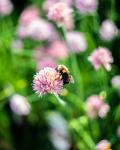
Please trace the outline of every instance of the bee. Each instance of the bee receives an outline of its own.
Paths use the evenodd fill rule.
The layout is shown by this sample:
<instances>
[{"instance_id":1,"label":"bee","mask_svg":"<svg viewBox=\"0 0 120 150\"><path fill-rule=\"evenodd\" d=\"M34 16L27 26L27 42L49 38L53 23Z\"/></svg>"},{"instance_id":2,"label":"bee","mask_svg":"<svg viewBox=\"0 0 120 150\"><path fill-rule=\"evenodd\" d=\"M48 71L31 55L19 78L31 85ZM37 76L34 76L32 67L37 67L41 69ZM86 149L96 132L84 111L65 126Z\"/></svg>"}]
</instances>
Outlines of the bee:
<instances>
[{"instance_id":1,"label":"bee","mask_svg":"<svg viewBox=\"0 0 120 150\"><path fill-rule=\"evenodd\" d=\"M63 82L64 86L65 84L74 83L74 80L71 74L70 73L69 69L65 66L63 65L59 65L56 67L56 71L61 75Z\"/></svg>"}]
</instances>

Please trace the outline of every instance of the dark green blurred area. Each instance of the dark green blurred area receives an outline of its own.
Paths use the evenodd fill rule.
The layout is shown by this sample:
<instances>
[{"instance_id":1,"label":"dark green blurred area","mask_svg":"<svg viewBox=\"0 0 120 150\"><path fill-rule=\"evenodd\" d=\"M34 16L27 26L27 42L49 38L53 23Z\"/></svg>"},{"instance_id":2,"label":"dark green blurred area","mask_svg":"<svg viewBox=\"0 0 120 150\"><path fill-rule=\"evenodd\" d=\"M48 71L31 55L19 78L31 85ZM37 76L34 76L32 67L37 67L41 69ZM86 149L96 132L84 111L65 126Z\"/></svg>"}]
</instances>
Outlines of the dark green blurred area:
<instances>
[{"instance_id":1,"label":"dark green blurred area","mask_svg":"<svg viewBox=\"0 0 120 150\"><path fill-rule=\"evenodd\" d=\"M120 31L116 38L109 42L105 42L100 39L98 33L99 28L102 21L108 18L114 21L119 29L120 27L120 10L119 8L120 4L120 0L99 0L98 14L93 16L89 15L82 18L80 14L75 14L75 20L76 30L83 32L86 36L88 44L88 48L86 52L81 54L75 55L65 60L61 60L57 61L66 65L70 68L71 73L77 82L73 85L66 85L65 87L67 90L67 95L61 97L67 102L67 106L63 106L59 104L54 96L50 95L46 95L41 98L37 96L34 92L32 88L32 83L34 74L36 74L36 64L33 59L34 47L43 43L34 41L27 39L24 40L24 49L21 54L13 53L11 49L11 44L16 35L15 34L16 28L20 14L26 6L33 4L37 5L41 11L43 0L12 0L14 7L14 11L10 16L2 17L0 19L0 150L53 150L55 149L49 137L49 128L46 117L46 112L56 111L60 113L68 122L68 127L70 132L71 144L70 150L94 150L95 145L102 139L108 139L112 145L112 150L120 150L120 138L116 135L117 128L120 124L120 98L116 90L111 87L110 80L113 76L120 73ZM106 101L110 106L110 110L107 117L103 119L97 118L99 119L91 120L89 119L86 114L85 102L87 97L92 94L103 92L107 93ZM100 45L105 46L109 48L113 54L114 60L112 71L109 73L102 69L97 72L91 67L86 59L90 53L94 49ZM26 96L32 107L30 115L22 117L18 116L12 112L10 108L9 103L10 97L15 93L17 93Z\"/></svg>"}]
</instances>

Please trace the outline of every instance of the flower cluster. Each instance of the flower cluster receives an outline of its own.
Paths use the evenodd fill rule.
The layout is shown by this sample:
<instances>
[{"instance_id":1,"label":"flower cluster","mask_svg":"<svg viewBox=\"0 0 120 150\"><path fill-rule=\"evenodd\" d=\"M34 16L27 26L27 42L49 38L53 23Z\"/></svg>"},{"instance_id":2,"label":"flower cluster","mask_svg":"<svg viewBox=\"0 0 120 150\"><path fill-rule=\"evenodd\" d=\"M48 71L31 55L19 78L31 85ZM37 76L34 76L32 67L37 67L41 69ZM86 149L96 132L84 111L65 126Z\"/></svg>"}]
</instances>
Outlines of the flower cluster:
<instances>
[{"instance_id":1,"label":"flower cluster","mask_svg":"<svg viewBox=\"0 0 120 150\"><path fill-rule=\"evenodd\" d=\"M100 35L101 39L108 41L112 40L118 33L118 30L115 24L110 20L106 20L103 22L102 23L100 30Z\"/></svg>"},{"instance_id":2,"label":"flower cluster","mask_svg":"<svg viewBox=\"0 0 120 150\"><path fill-rule=\"evenodd\" d=\"M98 0L76 0L76 4L75 4L77 9L82 13L88 13L95 12L97 8Z\"/></svg>"},{"instance_id":3,"label":"flower cluster","mask_svg":"<svg viewBox=\"0 0 120 150\"><path fill-rule=\"evenodd\" d=\"M58 2L60 3L55 3L54 5L50 7L48 13L48 17L49 19L54 21L58 23L59 26L64 26L68 28L72 28L72 22L71 24L72 20L72 13L73 11L66 3L62 2Z\"/></svg>"},{"instance_id":4,"label":"flower cluster","mask_svg":"<svg viewBox=\"0 0 120 150\"><path fill-rule=\"evenodd\" d=\"M118 75L114 76L111 80L111 83L114 88L119 89L120 89L120 75Z\"/></svg>"},{"instance_id":5,"label":"flower cluster","mask_svg":"<svg viewBox=\"0 0 120 150\"><path fill-rule=\"evenodd\" d=\"M67 5L71 6L73 4L73 0L45 0L43 4L43 9L47 12L48 12L50 7L54 5L54 4L59 2L63 2L67 3Z\"/></svg>"},{"instance_id":6,"label":"flower cluster","mask_svg":"<svg viewBox=\"0 0 120 150\"><path fill-rule=\"evenodd\" d=\"M104 47L100 47L96 49L95 49L89 57L88 60L89 58L89 60L97 71L101 66L105 66L103 67L108 71L112 70L111 69L111 63L113 63L113 58L111 53L110 50Z\"/></svg>"},{"instance_id":7,"label":"flower cluster","mask_svg":"<svg viewBox=\"0 0 120 150\"><path fill-rule=\"evenodd\" d=\"M24 115L28 115L30 112L31 107L27 100L24 96L16 94L12 96L10 100L10 106L13 112L18 115L23 116Z\"/></svg>"},{"instance_id":8,"label":"flower cluster","mask_svg":"<svg viewBox=\"0 0 120 150\"><path fill-rule=\"evenodd\" d=\"M19 23L23 25L27 25L34 20L39 18L39 11L37 7L33 6L30 6L26 8L21 14L21 15L19 19Z\"/></svg>"},{"instance_id":9,"label":"flower cluster","mask_svg":"<svg viewBox=\"0 0 120 150\"><path fill-rule=\"evenodd\" d=\"M69 46L69 47L72 51L77 53L85 51L87 47L87 43L85 38L83 34L83 33L72 31L74 32L69 32L66 34L67 42Z\"/></svg>"},{"instance_id":10,"label":"flower cluster","mask_svg":"<svg viewBox=\"0 0 120 150\"><path fill-rule=\"evenodd\" d=\"M33 84L33 88L36 92L37 93L40 95L43 95L47 93L58 94L60 93L63 87L63 82L60 75L54 68L46 67L42 69L34 76Z\"/></svg>"},{"instance_id":11,"label":"flower cluster","mask_svg":"<svg viewBox=\"0 0 120 150\"><path fill-rule=\"evenodd\" d=\"M28 37L33 39L36 40L51 40L51 38L54 32L55 32L53 26L47 21L40 17L39 13L38 8L34 7L36 6L31 6L27 8L22 12L22 13L19 19L19 24L17 30L17 34L20 38L24 38Z\"/></svg>"},{"instance_id":12,"label":"flower cluster","mask_svg":"<svg viewBox=\"0 0 120 150\"><path fill-rule=\"evenodd\" d=\"M106 116L109 110L109 105L104 102L102 97L98 95L93 95L89 97L88 96L87 103L87 113L90 118L94 118L98 117L98 116L102 118Z\"/></svg>"},{"instance_id":13,"label":"flower cluster","mask_svg":"<svg viewBox=\"0 0 120 150\"><path fill-rule=\"evenodd\" d=\"M5 16L10 14L13 10L13 6L10 0L0 0L0 16Z\"/></svg>"}]
</instances>

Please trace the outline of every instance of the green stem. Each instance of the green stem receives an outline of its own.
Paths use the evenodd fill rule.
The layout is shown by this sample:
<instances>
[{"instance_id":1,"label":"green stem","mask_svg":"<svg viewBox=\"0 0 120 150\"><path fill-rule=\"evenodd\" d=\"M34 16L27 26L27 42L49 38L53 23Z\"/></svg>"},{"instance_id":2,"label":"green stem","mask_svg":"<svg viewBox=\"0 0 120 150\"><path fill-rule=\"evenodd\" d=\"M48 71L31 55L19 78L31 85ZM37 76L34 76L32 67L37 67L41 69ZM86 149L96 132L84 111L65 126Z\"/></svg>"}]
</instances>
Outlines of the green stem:
<instances>
[{"instance_id":1,"label":"green stem","mask_svg":"<svg viewBox=\"0 0 120 150\"><path fill-rule=\"evenodd\" d=\"M82 79L82 76L79 68L75 54L73 53L71 49L68 45L69 44L67 44L68 48L70 51L70 60L72 69L73 75L75 79L75 84L78 85L77 88L77 94L81 97L79 98L84 99L84 91ZM64 30L66 29L62 28L63 33L65 42L67 43L66 31Z\"/></svg>"},{"instance_id":2,"label":"green stem","mask_svg":"<svg viewBox=\"0 0 120 150\"><path fill-rule=\"evenodd\" d=\"M61 105L66 105L66 102L65 104L64 100L61 99L58 94L54 94L58 101Z\"/></svg>"},{"instance_id":3,"label":"green stem","mask_svg":"<svg viewBox=\"0 0 120 150\"><path fill-rule=\"evenodd\" d=\"M76 132L80 138L82 138L85 143L86 143L90 150L93 150L95 148L95 144L91 137L89 135L85 130L80 124L80 122L79 124L76 120L72 120L74 121L70 122L70 126L75 132L76 130Z\"/></svg>"},{"instance_id":4,"label":"green stem","mask_svg":"<svg viewBox=\"0 0 120 150\"><path fill-rule=\"evenodd\" d=\"M70 92L68 95L72 101L73 105L75 105L75 107L79 110L77 111L81 111L81 110L85 112L85 105L83 101L76 95L74 93Z\"/></svg>"},{"instance_id":5,"label":"green stem","mask_svg":"<svg viewBox=\"0 0 120 150\"><path fill-rule=\"evenodd\" d=\"M116 17L115 11L116 13L115 6L115 0L111 0L111 8L110 12L111 10L109 18L114 21Z\"/></svg>"}]
</instances>

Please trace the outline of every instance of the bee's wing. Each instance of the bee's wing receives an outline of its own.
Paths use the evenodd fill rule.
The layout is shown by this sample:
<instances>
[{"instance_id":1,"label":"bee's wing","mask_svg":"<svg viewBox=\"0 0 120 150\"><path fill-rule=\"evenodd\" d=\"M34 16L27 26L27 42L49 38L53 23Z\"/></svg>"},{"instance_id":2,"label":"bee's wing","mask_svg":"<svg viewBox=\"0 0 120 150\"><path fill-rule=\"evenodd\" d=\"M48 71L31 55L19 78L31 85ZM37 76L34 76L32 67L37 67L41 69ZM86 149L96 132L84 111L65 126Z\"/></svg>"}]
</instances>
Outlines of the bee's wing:
<instances>
[{"instance_id":1,"label":"bee's wing","mask_svg":"<svg viewBox=\"0 0 120 150\"><path fill-rule=\"evenodd\" d=\"M74 80L73 76L71 74L70 77L70 83L74 84L75 81Z\"/></svg>"}]
</instances>

